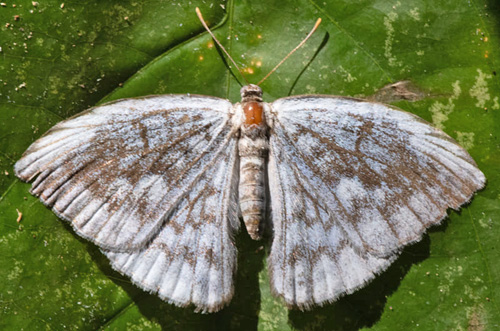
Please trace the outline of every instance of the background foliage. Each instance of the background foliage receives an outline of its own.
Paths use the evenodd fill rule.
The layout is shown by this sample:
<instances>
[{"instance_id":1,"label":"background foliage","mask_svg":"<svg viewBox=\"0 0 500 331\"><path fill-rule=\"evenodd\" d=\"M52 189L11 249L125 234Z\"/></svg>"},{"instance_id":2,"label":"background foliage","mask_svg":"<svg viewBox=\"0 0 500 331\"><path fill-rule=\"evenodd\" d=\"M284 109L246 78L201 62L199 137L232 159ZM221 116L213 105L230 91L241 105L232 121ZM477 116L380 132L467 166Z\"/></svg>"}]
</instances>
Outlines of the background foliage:
<instances>
[{"instance_id":1,"label":"background foliage","mask_svg":"<svg viewBox=\"0 0 500 331\"><path fill-rule=\"evenodd\" d=\"M0 329L183 329L305 330L396 329L405 328L425 330L486 330L500 327L499 293L500 177L499 82L498 78L500 6L495 0L430 0L286 1L221 1L71 1L8 1L0 7L0 280ZM159 93L198 93L239 100L239 74L233 75L194 14L194 7L199 6L209 24L254 84L266 73L309 31L318 16L324 19L316 35L263 85L266 101L292 94L317 93L369 97L390 102L439 126L467 148L489 180L487 187L461 212L451 212L448 220L428 233L421 242L407 248L393 266L364 289L327 306L308 312L290 311L270 295L265 264L267 244L251 242L245 232L238 235L239 256L236 295L230 306L217 314L201 315L166 304L131 285L128 279L112 271L97 247L79 238L36 199L28 195L29 186L13 176L13 164L36 138L57 122L105 100ZM384 86L402 81L411 82L401 89L394 87L381 91ZM24 214L19 224L17 209Z\"/></svg>"}]
</instances>

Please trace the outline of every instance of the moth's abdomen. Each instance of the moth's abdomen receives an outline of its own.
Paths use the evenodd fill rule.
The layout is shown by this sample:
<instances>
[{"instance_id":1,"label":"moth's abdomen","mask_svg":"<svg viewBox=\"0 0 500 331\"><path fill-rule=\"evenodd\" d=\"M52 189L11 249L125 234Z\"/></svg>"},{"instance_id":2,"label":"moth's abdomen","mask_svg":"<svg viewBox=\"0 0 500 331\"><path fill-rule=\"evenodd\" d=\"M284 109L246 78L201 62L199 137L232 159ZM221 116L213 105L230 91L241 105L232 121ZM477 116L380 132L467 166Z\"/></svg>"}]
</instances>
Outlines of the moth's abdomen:
<instances>
[{"instance_id":1,"label":"moth's abdomen","mask_svg":"<svg viewBox=\"0 0 500 331\"><path fill-rule=\"evenodd\" d=\"M252 239L257 240L261 238L264 222L266 204L265 187L265 158L258 156L240 156L240 172L239 195L240 206L244 222L248 232Z\"/></svg>"},{"instance_id":2,"label":"moth's abdomen","mask_svg":"<svg viewBox=\"0 0 500 331\"><path fill-rule=\"evenodd\" d=\"M264 227L266 211L266 186L265 178L268 149L267 126L265 120L261 102L247 102L243 104L245 120L241 128L241 136L239 142L240 170L239 197L240 208L244 222L248 232L252 239L257 240L261 238Z\"/></svg>"}]
</instances>

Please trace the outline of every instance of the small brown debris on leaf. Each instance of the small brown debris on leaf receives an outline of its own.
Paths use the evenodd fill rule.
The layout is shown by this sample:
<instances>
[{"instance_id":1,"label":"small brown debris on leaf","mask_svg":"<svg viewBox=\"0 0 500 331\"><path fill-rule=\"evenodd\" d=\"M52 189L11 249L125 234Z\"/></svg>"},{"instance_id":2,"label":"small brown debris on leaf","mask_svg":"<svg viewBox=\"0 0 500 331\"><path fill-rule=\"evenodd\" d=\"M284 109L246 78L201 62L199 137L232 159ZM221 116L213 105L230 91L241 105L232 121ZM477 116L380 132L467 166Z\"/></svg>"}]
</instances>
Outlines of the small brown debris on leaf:
<instances>
[{"instance_id":1,"label":"small brown debris on leaf","mask_svg":"<svg viewBox=\"0 0 500 331\"><path fill-rule=\"evenodd\" d=\"M416 101L423 99L425 96L425 94L409 81L400 81L395 83L387 85L380 89L373 95L366 98L370 101L373 101L385 103L388 103L401 100Z\"/></svg>"}]
</instances>

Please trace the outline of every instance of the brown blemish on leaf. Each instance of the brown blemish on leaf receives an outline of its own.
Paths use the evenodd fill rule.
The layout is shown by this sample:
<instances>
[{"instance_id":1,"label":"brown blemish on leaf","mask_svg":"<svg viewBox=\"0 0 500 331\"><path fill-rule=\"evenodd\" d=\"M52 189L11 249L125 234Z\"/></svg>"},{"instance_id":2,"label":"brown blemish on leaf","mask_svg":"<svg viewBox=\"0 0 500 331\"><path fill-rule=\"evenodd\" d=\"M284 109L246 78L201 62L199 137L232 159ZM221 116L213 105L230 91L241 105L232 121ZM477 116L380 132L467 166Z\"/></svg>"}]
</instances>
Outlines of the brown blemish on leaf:
<instances>
[{"instance_id":1,"label":"brown blemish on leaf","mask_svg":"<svg viewBox=\"0 0 500 331\"><path fill-rule=\"evenodd\" d=\"M470 331L481 331L485 330L485 324L483 320L482 314L482 307L480 306L481 307L477 307L471 312L473 313L468 314L468 326L467 330Z\"/></svg>"},{"instance_id":2,"label":"brown blemish on leaf","mask_svg":"<svg viewBox=\"0 0 500 331\"><path fill-rule=\"evenodd\" d=\"M401 100L416 101L423 99L427 95L420 90L413 84L409 81L401 81L391 84L385 86L372 95L366 99L370 101L375 101L384 103L388 103Z\"/></svg>"}]
</instances>

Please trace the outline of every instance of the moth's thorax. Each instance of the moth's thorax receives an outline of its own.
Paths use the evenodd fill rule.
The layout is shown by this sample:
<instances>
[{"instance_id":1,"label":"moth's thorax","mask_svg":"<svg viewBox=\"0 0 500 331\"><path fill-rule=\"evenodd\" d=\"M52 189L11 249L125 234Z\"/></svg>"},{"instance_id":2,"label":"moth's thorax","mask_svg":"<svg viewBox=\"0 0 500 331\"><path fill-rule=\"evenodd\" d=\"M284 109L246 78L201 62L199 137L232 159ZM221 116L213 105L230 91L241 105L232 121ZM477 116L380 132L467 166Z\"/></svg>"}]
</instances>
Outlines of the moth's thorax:
<instances>
[{"instance_id":1,"label":"moth's thorax","mask_svg":"<svg viewBox=\"0 0 500 331\"><path fill-rule=\"evenodd\" d=\"M266 104L262 102L262 89L256 85L250 84L243 87L240 91L241 97L242 97L241 106L242 115L240 125L242 136L248 136L254 140L258 137L263 138L267 138L268 126L266 122L265 110Z\"/></svg>"},{"instance_id":2,"label":"moth's thorax","mask_svg":"<svg viewBox=\"0 0 500 331\"><path fill-rule=\"evenodd\" d=\"M262 102L255 101L243 102L242 106L244 114L244 121L243 125L247 127L254 125L260 126L265 123L264 115L264 111Z\"/></svg>"}]
</instances>

